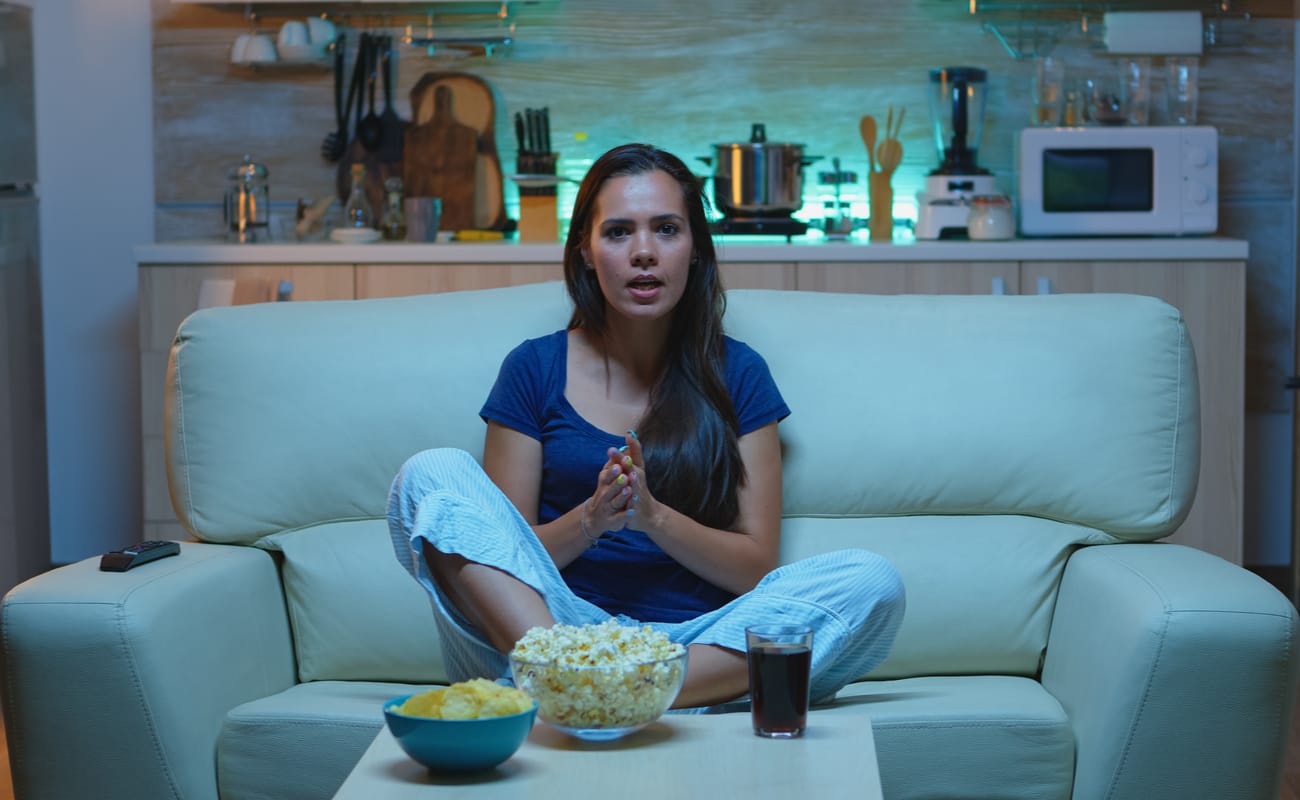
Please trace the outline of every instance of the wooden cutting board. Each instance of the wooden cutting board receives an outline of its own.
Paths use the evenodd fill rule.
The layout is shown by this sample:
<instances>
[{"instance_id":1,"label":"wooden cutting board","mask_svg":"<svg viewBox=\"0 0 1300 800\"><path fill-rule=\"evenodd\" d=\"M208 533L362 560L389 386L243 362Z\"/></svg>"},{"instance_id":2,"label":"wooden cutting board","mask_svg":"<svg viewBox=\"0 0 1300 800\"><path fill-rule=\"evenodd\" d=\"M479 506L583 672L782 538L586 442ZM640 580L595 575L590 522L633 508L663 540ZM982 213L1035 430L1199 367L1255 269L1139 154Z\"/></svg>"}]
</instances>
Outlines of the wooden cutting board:
<instances>
[{"instance_id":1,"label":"wooden cutting board","mask_svg":"<svg viewBox=\"0 0 1300 800\"><path fill-rule=\"evenodd\" d=\"M411 90L412 121L405 134L403 169L407 197L442 197L442 230L473 229L503 230L507 222L503 200L503 178L495 143L495 102L491 88L482 78L468 74L431 72L424 75Z\"/></svg>"}]
</instances>

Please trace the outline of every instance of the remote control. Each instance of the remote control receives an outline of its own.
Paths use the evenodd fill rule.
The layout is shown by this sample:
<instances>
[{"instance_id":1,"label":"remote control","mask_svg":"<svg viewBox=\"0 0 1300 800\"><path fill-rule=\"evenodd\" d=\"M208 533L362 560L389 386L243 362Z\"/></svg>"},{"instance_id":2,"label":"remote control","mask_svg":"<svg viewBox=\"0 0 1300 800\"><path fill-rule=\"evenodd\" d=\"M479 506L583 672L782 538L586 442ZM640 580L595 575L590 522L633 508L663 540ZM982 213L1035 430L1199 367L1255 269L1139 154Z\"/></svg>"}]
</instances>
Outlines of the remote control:
<instances>
[{"instance_id":1,"label":"remote control","mask_svg":"<svg viewBox=\"0 0 1300 800\"><path fill-rule=\"evenodd\" d=\"M100 571L108 571L123 572L145 563L161 558L179 554L180 549L178 541L145 541L123 549L109 552L101 556Z\"/></svg>"}]
</instances>

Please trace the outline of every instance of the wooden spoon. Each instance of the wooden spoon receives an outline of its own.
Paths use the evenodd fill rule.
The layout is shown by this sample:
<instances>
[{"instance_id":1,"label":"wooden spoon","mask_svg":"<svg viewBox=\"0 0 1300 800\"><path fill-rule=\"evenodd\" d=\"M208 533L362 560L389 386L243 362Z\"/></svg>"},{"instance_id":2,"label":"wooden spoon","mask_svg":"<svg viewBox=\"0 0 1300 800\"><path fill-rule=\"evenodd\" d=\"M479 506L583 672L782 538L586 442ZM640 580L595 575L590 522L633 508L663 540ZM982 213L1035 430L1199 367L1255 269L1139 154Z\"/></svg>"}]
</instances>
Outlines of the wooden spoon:
<instances>
[{"instance_id":1,"label":"wooden spoon","mask_svg":"<svg viewBox=\"0 0 1300 800\"><path fill-rule=\"evenodd\" d=\"M903 153L901 144L897 138L885 138L880 144L878 155L881 172L887 175L892 174L901 163Z\"/></svg>"},{"instance_id":2,"label":"wooden spoon","mask_svg":"<svg viewBox=\"0 0 1300 800\"><path fill-rule=\"evenodd\" d=\"M869 172L876 172L875 153L875 142L877 134L877 124L875 118L869 115L864 115L860 121L860 131L861 137L866 147L869 161Z\"/></svg>"}]
</instances>

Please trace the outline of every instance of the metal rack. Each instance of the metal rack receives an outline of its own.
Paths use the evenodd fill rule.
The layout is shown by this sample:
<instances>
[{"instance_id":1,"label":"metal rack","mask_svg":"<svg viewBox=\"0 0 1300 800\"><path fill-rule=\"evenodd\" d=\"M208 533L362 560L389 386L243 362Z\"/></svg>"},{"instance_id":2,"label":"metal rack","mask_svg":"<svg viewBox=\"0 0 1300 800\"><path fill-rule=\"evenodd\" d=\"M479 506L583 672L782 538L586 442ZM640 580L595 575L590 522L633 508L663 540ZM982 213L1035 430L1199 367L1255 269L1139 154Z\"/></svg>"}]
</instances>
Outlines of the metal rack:
<instances>
[{"instance_id":1,"label":"metal rack","mask_svg":"<svg viewBox=\"0 0 1300 800\"><path fill-rule=\"evenodd\" d=\"M405 30L397 39L401 44L424 49L428 56L460 56L480 54L490 58L499 48L514 45L516 33L516 6L538 5L540 0L427 0L417 8L411 3L402 1L364 0L360 2L335 2L331 0L312 7L324 16L348 25L359 19L367 21L364 27L390 27ZM307 3L270 3L247 0L243 4L245 16L255 28L259 17L270 13L299 13Z\"/></svg>"},{"instance_id":2,"label":"metal rack","mask_svg":"<svg viewBox=\"0 0 1300 800\"><path fill-rule=\"evenodd\" d=\"M1205 19L1205 46L1213 46L1219 43L1218 33L1219 23L1225 19L1250 19L1254 15L1249 0L968 0L970 14L979 16L983 30L993 36L1013 59L1030 59L1049 55L1063 36L1075 29L1082 31L1096 47L1101 48L1104 14L1108 11L1201 11Z\"/></svg>"}]
</instances>

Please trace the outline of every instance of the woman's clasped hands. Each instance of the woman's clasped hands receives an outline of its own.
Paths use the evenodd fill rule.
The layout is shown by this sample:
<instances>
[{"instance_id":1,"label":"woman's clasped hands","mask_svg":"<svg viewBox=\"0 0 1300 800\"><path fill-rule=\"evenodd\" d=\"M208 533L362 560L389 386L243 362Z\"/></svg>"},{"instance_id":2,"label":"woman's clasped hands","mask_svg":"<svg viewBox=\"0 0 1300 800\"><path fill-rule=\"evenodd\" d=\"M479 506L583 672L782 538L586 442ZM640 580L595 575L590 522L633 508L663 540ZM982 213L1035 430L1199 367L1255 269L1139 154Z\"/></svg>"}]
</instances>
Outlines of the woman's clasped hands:
<instances>
[{"instance_id":1,"label":"woman's clasped hands","mask_svg":"<svg viewBox=\"0 0 1300 800\"><path fill-rule=\"evenodd\" d=\"M586 503L584 533L594 545L601 533L619 531L628 526L629 520L651 500L645 484L643 455L641 445L634 431L629 430L626 436L626 445L621 448L610 447L607 452L607 460L599 472L596 491Z\"/></svg>"}]
</instances>

